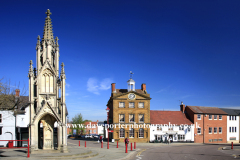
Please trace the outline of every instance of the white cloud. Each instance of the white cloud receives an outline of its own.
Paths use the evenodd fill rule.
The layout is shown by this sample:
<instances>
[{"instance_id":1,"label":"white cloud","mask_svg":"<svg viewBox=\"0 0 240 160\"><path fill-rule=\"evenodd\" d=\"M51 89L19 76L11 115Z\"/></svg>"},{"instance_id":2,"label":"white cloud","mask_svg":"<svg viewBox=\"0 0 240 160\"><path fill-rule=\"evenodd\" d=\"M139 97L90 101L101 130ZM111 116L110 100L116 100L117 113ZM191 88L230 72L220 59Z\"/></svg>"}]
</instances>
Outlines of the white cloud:
<instances>
[{"instance_id":1,"label":"white cloud","mask_svg":"<svg viewBox=\"0 0 240 160\"><path fill-rule=\"evenodd\" d=\"M64 94L67 96L69 96L69 93Z\"/></svg>"},{"instance_id":2,"label":"white cloud","mask_svg":"<svg viewBox=\"0 0 240 160\"><path fill-rule=\"evenodd\" d=\"M100 84L100 85L99 89L102 90L106 90L110 89L112 80L108 78L104 79Z\"/></svg>"},{"instance_id":3,"label":"white cloud","mask_svg":"<svg viewBox=\"0 0 240 160\"><path fill-rule=\"evenodd\" d=\"M97 79L93 78L89 78L87 82L87 89L88 91L93 93L99 95L99 91L98 90L99 86L97 85L98 81Z\"/></svg>"},{"instance_id":4,"label":"white cloud","mask_svg":"<svg viewBox=\"0 0 240 160\"><path fill-rule=\"evenodd\" d=\"M100 94L99 91L102 90L107 90L111 88L111 85L112 79L108 78L103 79L100 83L96 78L89 78L87 82L87 89L88 91L98 95Z\"/></svg>"}]
</instances>

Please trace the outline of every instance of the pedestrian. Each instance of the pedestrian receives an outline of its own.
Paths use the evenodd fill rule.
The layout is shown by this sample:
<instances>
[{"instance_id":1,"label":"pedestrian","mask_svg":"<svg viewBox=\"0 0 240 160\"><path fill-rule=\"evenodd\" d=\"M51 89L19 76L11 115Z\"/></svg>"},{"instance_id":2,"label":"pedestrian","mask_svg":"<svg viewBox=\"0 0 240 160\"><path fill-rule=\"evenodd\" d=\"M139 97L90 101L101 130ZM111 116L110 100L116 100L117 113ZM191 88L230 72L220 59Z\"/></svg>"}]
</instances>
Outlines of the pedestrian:
<instances>
[{"instance_id":1,"label":"pedestrian","mask_svg":"<svg viewBox=\"0 0 240 160\"><path fill-rule=\"evenodd\" d=\"M172 140L171 136L169 139L169 143L171 144Z\"/></svg>"},{"instance_id":2,"label":"pedestrian","mask_svg":"<svg viewBox=\"0 0 240 160\"><path fill-rule=\"evenodd\" d=\"M125 141L125 146L128 145L129 141L130 140L126 137L124 141Z\"/></svg>"},{"instance_id":3,"label":"pedestrian","mask_svg":"<svg viewBox=\"0 0 240 160\"><path fill-rule=\"evenodd\" d=\"M165 142L167 145L167 135L165 138Z\"/></svg>"}]
</instances>

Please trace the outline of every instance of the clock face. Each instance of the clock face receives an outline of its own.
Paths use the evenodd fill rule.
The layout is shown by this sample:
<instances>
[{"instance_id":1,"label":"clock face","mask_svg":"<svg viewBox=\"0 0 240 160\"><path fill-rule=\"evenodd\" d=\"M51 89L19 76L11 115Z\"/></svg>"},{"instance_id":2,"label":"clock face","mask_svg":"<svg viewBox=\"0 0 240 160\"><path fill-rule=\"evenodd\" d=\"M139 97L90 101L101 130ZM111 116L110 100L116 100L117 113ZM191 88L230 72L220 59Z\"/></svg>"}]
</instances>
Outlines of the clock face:
<instances>
[{"instance_id":1,"label":"clock face","mask_svg":"<svg viewBox=\"0 0 240 160\"><path fill-rule=\"evenodd\" d=\"M132 93L128 95L128 98L132 100L133 99L135 99L135 94Z\"/></svg>"}]
</instances>

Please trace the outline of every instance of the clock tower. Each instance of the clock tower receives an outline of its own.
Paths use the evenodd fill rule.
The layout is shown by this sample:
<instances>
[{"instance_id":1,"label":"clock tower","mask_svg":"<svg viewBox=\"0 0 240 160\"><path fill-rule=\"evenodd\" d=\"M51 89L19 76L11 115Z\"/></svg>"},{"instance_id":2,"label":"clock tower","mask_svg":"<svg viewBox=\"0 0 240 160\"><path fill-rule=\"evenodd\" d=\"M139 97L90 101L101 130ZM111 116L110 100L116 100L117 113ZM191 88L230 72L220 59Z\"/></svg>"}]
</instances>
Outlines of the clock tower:
<instances>
[{"instance_id":1,"label":"clock tower","mask_svg":"<svg viewBox=\"0 0 240 160\"><path fill-rule=\"evenodd\" d=\"M135 82L130 75L130 79L127 81L128 89L116 89L115 87L116 83L112 83L112 91L109 101L108 99L107 107L110 109L109 114L109 121L110 127L109 138L117 141L124 142L124 139L127 138L132 142L149 142L150 138L150 103L151 97L150 99L150 94L147 93L146 88L146 84L142 84L141 89L135 89Z\"/></svg>"}]
</instances>

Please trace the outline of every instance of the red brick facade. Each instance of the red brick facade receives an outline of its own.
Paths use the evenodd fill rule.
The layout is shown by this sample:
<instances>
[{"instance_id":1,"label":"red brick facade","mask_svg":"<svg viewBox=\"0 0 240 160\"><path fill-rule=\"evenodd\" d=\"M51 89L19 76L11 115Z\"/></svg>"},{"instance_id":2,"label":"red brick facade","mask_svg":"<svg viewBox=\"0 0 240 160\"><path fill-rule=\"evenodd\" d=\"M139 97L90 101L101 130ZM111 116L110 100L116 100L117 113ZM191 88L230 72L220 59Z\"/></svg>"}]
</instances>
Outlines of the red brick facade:
<instances>
[{"instance_id":1,"label":"red brick facade","mask_svg":"<svg viewBox=\"0 0 240 160\"><path fill-rule=\"evenodd\" d=\"M195 124L194 135L194 142L197 143L226 143L227 141L227 115L221 114L208 113L204 113L202 110L203 113L197 113L187 106L186 108L186 112L191 121ZM201 133L198 133L198 129L196 125L198 125L201 129ZM219 115L223 116L222 117L222 119L219 119ZM216 133L214 132L214 128L216 128ZM214 118L214 115L217 116L215 120ZM209 130L212 130L210 134L209 131ZM200 109L202 108L206 108L204 107L200 107ZM209 119L209 116L211 117L213 118ZM219 127L220 129L221 127L221 133L220 131ZM199 118L198 116L199 114Z\"/></svg>"},{"instance_id":2,"label":"red brick facade","mask_svg":"<svg viewBox=\"0 0 240 160\"><path fill-rule=\"evenodd\" d=\"M98 126L98 121L96 122L85 122L84 125L86 126L85 133L88 134L98 134L98 129L97 124Z\"/></svg>"}]
</instances>

